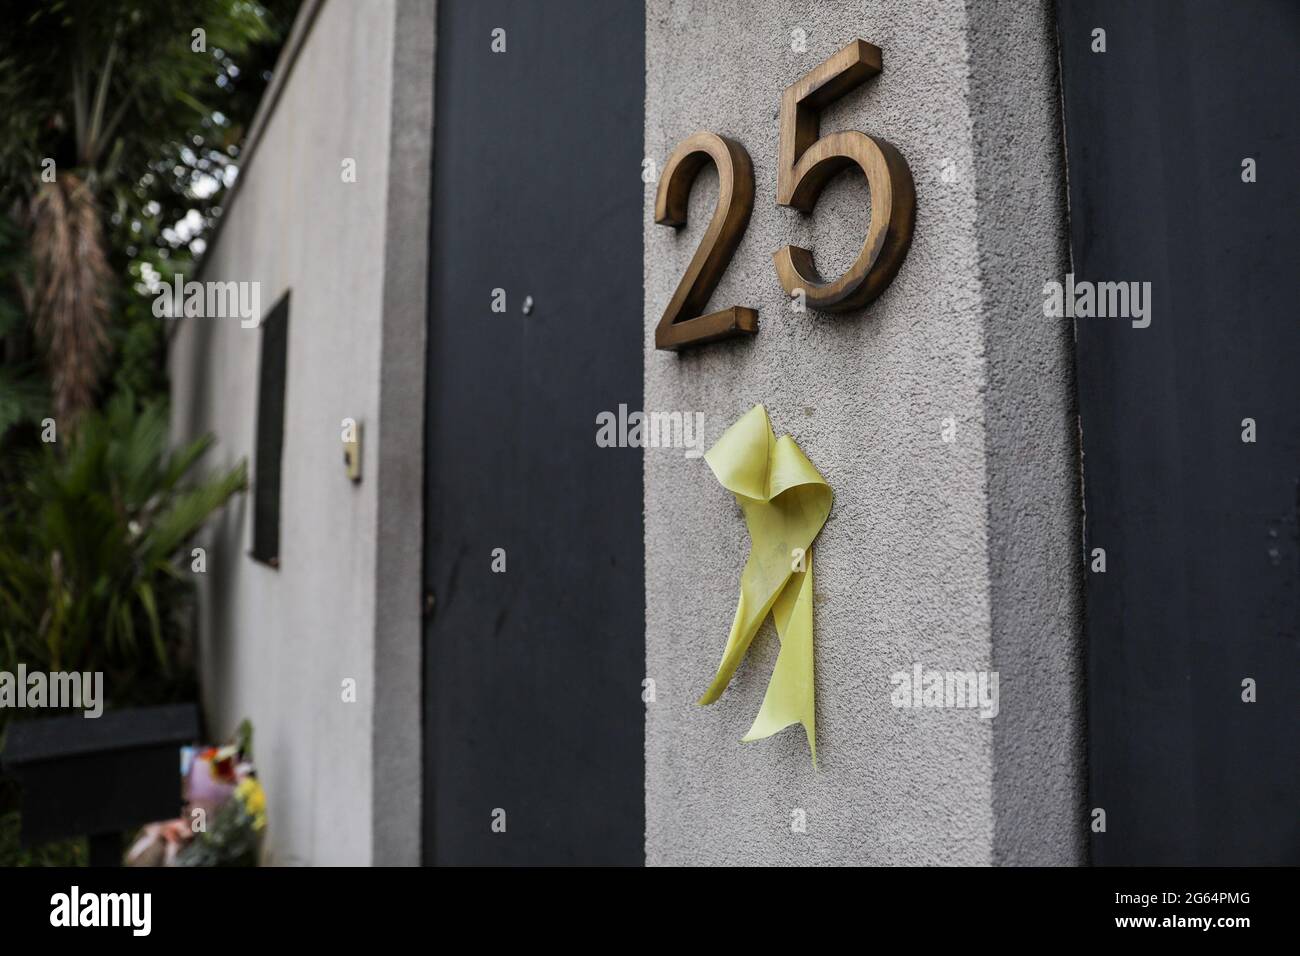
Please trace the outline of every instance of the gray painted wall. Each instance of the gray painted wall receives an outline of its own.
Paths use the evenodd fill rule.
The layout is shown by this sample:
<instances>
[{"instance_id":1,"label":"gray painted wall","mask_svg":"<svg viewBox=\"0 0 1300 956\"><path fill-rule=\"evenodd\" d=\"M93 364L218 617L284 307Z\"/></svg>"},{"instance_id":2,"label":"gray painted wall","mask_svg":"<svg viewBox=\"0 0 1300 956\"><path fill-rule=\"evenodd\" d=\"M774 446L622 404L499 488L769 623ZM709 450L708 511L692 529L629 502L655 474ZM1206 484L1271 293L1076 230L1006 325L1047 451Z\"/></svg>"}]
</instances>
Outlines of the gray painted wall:
<instances>
[{"instance_id":1,"label":"gray painted wall","mask_svg":"<svg viewBox=\"0 0 1300 956\"><path fill-rule=\"evenodd\" d=\"M200 636L205 709L212 733L228 735L245 715L254 722L256 758L269 798L268 862L280 864L418 863L419 859L420 719L419 715L421 499L428 179L432 127L433 5L414 0L375 0L366 4L323 2L300 43L270 115L264 116L200 278L261 282L263 309L291 289L282 490L281 563L277 571L249 559L251 499L228 510L207 540L209 572L201 579ZM228 318L182 321L172 344L173 434L178 440L213 431L218 439L212 465L253 457L260 333ZM364 425L363 481L352 485L342 464L341 421L349 416ZM343 703L340 686L347 677L357 681L357 703ZM356 159L356 183L342 182L341 162Z\"/></svg>"},{"instance_id":2,"label":"gray painted wall","mask_svg":"<svg viewBox=\"0 0 1300 956\"><path fill-rule=\"evenodd\" d=\"M769 622L721 701L705 709L693 703L709 682L727 636L749 540L739 510L702 462L670 449L647 449L645 458L647 673L657 684L646 722L646 850L649 864L784 863L984 864L998 862L1073 863L1083 856L1077 455L1074 444L1069 330L1041 318L1041 283L1065 271L1063 188L1053 32L1047 5L900 0L810 3L775 0L651 0L647 5L646 153L661 167L679 140L705 128L740 140L755 162L756 202L750 226L711 306L748 305L760 311L760 334L682 355L654 351L653 330L711 215L718 184L711 167L696 181L689 225L678 232L653 224L654 185L646 187L645 401L648 409L704 411L709 443L755 402L765 403L778 433L792 433L835 490L835 506L815 548L815 631L820 770L813 771L798 727L762 742L739 744L760 705L778 647ZM776 278L770 254L788 241L812 247L824 274L835 275L851 261L865 234L865 180L845 173L826 190L811 218L775 205L778 105L784 87L857 36L883 47L884 73L822 114L822 132L844 128L884 135L909 159L917 189L917 226L911 251L892 287L863 314L794 314ZM918 663L939 670L999 669L1002 713L993 721L959 710L903 710L891 706L889 675ZM807 833L790 830L795 807L806 811ZM956 419L956 442L940 440L946 417ZM806 53L790 48L796 27L808 37Z\"/></svg>"}]
</instances>

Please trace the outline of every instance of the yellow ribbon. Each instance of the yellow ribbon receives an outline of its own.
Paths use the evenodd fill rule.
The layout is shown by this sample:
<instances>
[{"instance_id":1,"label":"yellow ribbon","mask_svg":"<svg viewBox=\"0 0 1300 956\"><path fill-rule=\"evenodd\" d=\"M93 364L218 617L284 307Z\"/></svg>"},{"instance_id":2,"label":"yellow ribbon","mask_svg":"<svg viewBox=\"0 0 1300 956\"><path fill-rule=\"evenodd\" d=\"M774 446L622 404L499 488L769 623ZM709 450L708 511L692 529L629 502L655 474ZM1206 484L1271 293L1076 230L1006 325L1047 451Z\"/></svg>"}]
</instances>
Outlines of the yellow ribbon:
<instances>
[{"instance_id":1,"label":"yellow ribbon","mask_svg":"<svg viewBox=\"0 0 1300 956\"><path fill-rule=\"evenodd\" d=\"M769 612L773 614L781 646L762 706L743 742L766 738L795 723L804 725L814 767L816 763L813 650L813 583L811 545L827 519L832 501L831 489L790 435L775 438L765 408L760 403L727 430L704 457L720 483L734 494L745 518L752 542L750 555L742 573L740 595L728 642L714 680L698 703L706 705L719 699Z\"/></svg>"}]
</instances>

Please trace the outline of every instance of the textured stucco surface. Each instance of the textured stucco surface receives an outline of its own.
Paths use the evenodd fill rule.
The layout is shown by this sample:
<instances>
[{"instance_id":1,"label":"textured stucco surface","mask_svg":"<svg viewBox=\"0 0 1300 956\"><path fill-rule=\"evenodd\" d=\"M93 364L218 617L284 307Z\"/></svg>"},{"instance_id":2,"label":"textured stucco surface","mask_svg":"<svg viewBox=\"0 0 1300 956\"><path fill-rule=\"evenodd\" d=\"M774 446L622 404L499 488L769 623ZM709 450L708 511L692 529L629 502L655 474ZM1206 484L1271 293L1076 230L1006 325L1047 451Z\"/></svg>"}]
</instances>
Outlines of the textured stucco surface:
<instances>
[{"instance_id":1,"label":"textured stucco surface","mask_svg":"<svg viewBox=\"0 0 1300 956\"><path fill-rule=\"evenodd\" d=\"M1081 862L1085 853L1084 657L1082 651L1082 562L1072 335L1041 317L1043 277L1063 275L1069 258L1054 19L1048 6L1005 0L983 0L968 7L968 40L977 209L977 235L986 356L985 428L994 659L1004 689L1001 714L994 728L995 863L1044 865Z\"/></svg>"},{"instance_id":2,"label":"textured stucco surface","mask_svg":"<svg viewBox=\"0 0 1300 956\"><path fill-rule=\"evenodd\" d=\"M651 0L647 6L646 154L661 167L680 139L703 128L740 140L754 160L756 197L752 221L710 307L740 304L760 310L760 334L678 356L653 349L653 330L712 213L718 183L711 167L696 181L688 225L678 232L653 224L654 186L646 186L645 400L647 409L704 411L709 444L753 403L766 403L776 431L793 435L836 491L835 505L814 551L819 770L814 773L797 727L760 743L739 744L759 706L778 648L769 622L719 703L696 707L725 643L749 540L739 510L702 462L669 449L647 449L645 458L647 674L657 682L646 725L647 863L984 863L1016 859L1071 863L1081 842L1068 834L1078 808L1077 709L1077 481L1070 432L1070 365L1066 328L1035 325L1043 278L1061 273L1063 228L1052 41L1046 8L996 5L970 21L964 3L905 0L877 3L710 0ZM844 173L826 190L811 218L775 205L778 100L785 86L857 36L883 47L884 73L822 113L822 130L857 129L888 138L910 162L918 193L916 236L897 280L864 314L794 314L776 278L770 254L788 241L813 247L823 273L834 276L851 261L865 234L866 181ZM939 670L1004 669L1000 718L984 721L971 711L892 708L889 675L916 663ZM1000 66L1010 90L972 79L981 44L1009 45L1015 62ZM791 832L794 809L806 813L807 833ZM791 50L791 30L805 32L807 52ZM956 421L956 442L940 440L948 417Z\"/></svg>"},{"instance_id":3,"label":"textured stucco surface","mask_svg":"<svg viewBox=\"0 0 1300 956\"><path fill-rule=\"evenodd\" d=\"M227 510L206 541L209 571L200 579L200 661L205 711L212 734L228 735L245 715L254 721L256 759L269 796L269 861L278 864L362 864L419 860L419 583L424 305L433 23L432 6L411 0L378 0L368 4L323 3L248 163L199 278L260 282L263 310L291 290L281 504L281 559L278 571L250 559L251 495ZM183 319L170 349L174 437L179 440L212 431L218 440L209 465L229 465L246 456L253 470L261 333L232 319ZM363 481L351 484L342 463L340 421L350 417L364 424ZM356 182L341 181L344 158L356 159ZM357 703L342 701L345 678L356 680ZM393 85L394 68L418 71Z\"/></svg>"},{"instance_id":4,"label":"textured stucco surface","mask_svg":"<svg viewBox=\"0 0 1300 956\"><path fill-rule=\"evenodd\" d=\"M396 0L390 140L388 163L382 335L379 384L379 413L372 429L378 508L374 633L375 637L372 805L373 862L388 865L417 865L421 862L420 813L422 794L422 654L423 622L419 615L422 581L424 476L423 443L415 438L424 434L427 309L436 14L428 0Z\"/></svg>"}]
</instances>

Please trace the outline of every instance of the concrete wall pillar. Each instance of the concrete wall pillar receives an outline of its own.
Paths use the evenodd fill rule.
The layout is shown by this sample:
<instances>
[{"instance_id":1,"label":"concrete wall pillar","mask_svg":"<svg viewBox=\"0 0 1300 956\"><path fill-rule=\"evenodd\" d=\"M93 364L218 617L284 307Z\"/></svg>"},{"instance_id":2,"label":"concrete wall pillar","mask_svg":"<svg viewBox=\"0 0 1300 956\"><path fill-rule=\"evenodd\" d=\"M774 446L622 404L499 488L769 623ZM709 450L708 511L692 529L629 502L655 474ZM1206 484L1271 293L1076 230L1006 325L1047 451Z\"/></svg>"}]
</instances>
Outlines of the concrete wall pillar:
<instances>
[{"instance_id":1,"label":"concrete wall pillar","mask_svg":"<svg viewBox=\"0 0 1300 956\"><path fill-rule=\"evenodd\" d=\"M716 173L707 168L692 191L689 225L677 231L653 223L654 186L645 189L645 402L650 411L703 411L709 444L756 402L766 404L778 434L791 433L835 490L834 508L817 544L815 626L819 770L813 770L799 729L753 744L738 743L758 709L779 645L768 623L726 694L712 707L695 706L722 653L749 544L739 509L703 463L671 448L645 450L647 675L657 682L646 725L646 843L648 863L1074 863L1084 852L1078 488L1070 331L1042 317L1041 283L1066 271L1064 186L1052 18L1047 4L916 1L797 3L780 0L651 0L647 5L645 150L660 169L681 139L703 128L741 141L753 159L757 191L751 223L711 303L759 309L760 334L678 355L654 350L653 330L697 246L718 195ZM779 97L786 86L856 37L883 48L884 72L822 113L822 132L852 128L889 139L909 161L917 190L917 222L911 251L891 287L863 313L794 313L772 266L772 252L790 242L814 249L823 275L837 276L855 256L866 232L867 185L859 174L840 174L808 217L775 204ZM918 665L940 671L998 670L1000 714L988 720L971 710L895 707L890 676ZM802 809L807 832L792 832L793 811Z\"/></svg>"}]
</instances>

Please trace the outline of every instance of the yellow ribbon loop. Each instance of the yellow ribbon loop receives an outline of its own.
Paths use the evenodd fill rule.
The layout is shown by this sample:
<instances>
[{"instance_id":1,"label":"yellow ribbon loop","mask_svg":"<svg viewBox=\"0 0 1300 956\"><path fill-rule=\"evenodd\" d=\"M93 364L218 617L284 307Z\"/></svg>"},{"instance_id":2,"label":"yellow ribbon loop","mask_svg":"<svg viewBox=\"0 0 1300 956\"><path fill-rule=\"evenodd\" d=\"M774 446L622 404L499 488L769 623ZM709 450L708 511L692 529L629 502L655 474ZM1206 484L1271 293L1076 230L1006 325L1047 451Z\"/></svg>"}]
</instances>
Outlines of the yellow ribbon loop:
<instances>
[{"instance_id":1,"label":"yellow ribbon loop","mask_svg":"<svg viewBox=\"0 0 1300 956\"><path fill-rule=\"evenodd\" d=\"M728 429L704 456L721 485L733 493L747 522L752 549L742 574L740 595L728 642L714 679L698 703L705 705L715 702L724 691L769 612L773 615L781 647L760 711L743 742L766 738L793 724L803 724L815 767L816 763L813 652L813 585L811 545L828 518L833 492L790 435L775 438L765 408L758 404Z\"/></svg>"}]
</instances>

